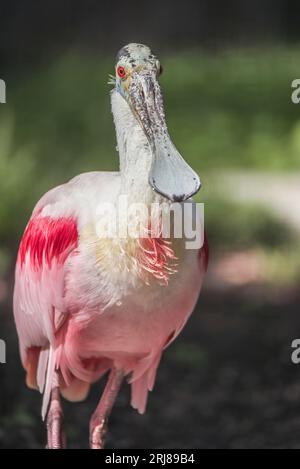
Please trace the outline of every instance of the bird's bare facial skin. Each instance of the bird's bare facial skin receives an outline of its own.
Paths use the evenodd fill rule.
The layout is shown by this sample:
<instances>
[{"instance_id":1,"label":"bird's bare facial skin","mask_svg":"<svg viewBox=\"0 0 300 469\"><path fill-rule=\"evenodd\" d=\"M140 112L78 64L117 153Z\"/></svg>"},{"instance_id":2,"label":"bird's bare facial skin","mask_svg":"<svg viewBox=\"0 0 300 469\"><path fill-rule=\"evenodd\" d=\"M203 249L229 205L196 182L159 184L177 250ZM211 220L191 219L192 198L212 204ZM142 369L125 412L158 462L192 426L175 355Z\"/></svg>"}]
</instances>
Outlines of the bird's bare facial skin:
<instances>
[{"instance_id":1,"label":"bird's bare facial skin","mask_svg":"<svg viewBox=\"0 0 300 469\"><path fill-rule=\"evenodd\" d=\"M128 99L129 88L132 81L132 74L146 70L152 71L158 76L162 70L160 63L148 47L141 44L129 44L121 49L117 55L116 66L116 73L115 80L116 88L125 99Z\"/></svg>"},{"instance_id":2,"label":"bird's bare facial skin","mask_svg":"<svg viewBox=\"0 0 300 469\"><path fill-rule=\"evenodd\" d=\"M153 160L149 178L149 183L155 191L172 201L183 201L191 197L200 189L201 185L199 177L185 161L176 148L170 138L166 123L162 93L158 81L158 77L162 69L160 63L147 46L136 44L131 44L122 48L117 57L116 74L116 88L128 103L144 131L153 155Z\"/></svg>"}]
</instances>

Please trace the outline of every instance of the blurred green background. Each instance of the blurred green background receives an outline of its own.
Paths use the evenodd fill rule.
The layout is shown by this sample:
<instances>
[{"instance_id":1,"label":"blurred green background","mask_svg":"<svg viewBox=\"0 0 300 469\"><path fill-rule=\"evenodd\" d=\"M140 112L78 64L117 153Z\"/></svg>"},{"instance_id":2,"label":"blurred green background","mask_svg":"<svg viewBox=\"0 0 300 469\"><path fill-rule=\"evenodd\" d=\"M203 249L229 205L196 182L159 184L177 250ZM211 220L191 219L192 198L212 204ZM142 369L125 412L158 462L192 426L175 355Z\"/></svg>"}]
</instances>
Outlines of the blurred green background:
<instances>
[{"instance_id":1,"label":"blurred green background","mask_svg":"<svg viewBox=\"0 0 300 469\"><path fill-rule=\"evenodd\" d=\"M34 205L44 192L82 172L94 170L116 170L118 166L115 136L110 108L108 76L114 69L114 58L118 48L133 40L153 43L164 69L161 79L170 134L184 156L201 177L204 186L197 198L205 204L206 228L210 242L211 262L203 294L187 329L167 353L158 376L157 388L150 400L148 414L142 418L134 414L127 406L128 395L122 396L112 419L111 447L298 447L297 434L300 428L300 374L290 360L290 344L300 333L299 303L300 259L300 107L291 102L291 82L300 76L300 52L291 11L278 0L261 10L257 2L253 3L252 16L232 2L228 14L214 2L210 10L200 9L209 2L191 2L193 9L183 11L177 5L164 33L160 27L154 30L149 19L149 5L131 17L126 30L121 12L115 13L106 5L103 12L97 10L95 2L65 6L48 7L48 20L28 2L34 15L33 33L22 24L18 43L12 35L0 35L3 73L7 86L7 104L0 106L0 337L7 341L9 363L0 366L0 447L41 447L46 437L39 416L40 396L25 389L18 353L11 306L14 262L19 242ZM66 404L67 424L71 447L86 446L88 418L100 394L96 388L86 404ZM25 10L2 3L7 29L13 24L15 33ZM165 5L159 24L163 27L170 10ZM107 16L106 30L97 36L97 20L103 25ZM99 40L107 35L107 47ZM286 18L286 23L275 22L276 18ZM196 10L202 21L197 23ZM146 30L141 30L141 17ZM206 19L211 27L205 29Z\"/></svg>"},{"instance_id":2,"label":"blurred green background","mask_svg":"<svg viewBox=\"0 0 300 469\"><path fill-rule=\"evenodd\" d=\"M242 172L253 176L264 171L266 187L275 175L281 174L284 182L287 175L300 170L300 124L299 107L291 103L291 83L300 68L299 48L259 50L250 48L209 53L197 52L162 55L161 60L165 70L161 80L165 101L170 132L182 153L201 176L204 186L197 199L206 203L207 228L215 248L219 250L262 246L267 250L294 246L298 250L297 236L293 236L291 227L282 222L264 205L252 201L252 190L249 186L249 201L240 205L239 196L229 184L220 185L217 174ZM0 159L1 171L0 238L1 242L0 269L3 273L11 260L11 248L17 242L35 203L44 191L69 179L80 172L95 170L116 170L118 166L115 136L110 107L108 76L114 69L114 57L104 58L98 55L88 56L74 52L69 52L48 64L22 76L13 77L8 86L8 104L0 107ZM290 269L289 263L283 262L281 268ZM291 203L291 211L296 207Z\"/></svg>"}]
</instances>

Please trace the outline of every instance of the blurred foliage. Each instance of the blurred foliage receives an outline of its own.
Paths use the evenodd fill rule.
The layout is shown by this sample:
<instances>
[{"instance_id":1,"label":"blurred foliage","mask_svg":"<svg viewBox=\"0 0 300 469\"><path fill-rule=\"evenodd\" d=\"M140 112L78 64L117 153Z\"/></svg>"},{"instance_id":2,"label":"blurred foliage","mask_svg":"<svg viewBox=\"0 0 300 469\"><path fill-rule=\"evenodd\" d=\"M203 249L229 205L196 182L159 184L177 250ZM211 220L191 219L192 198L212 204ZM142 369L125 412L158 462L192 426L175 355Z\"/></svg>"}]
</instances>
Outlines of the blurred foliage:
<instances>
[{"instance_id":1,"label":"blurred foliage","mask_svg":"<svg viewBox=\"0 0 300 469\"><path fill-rule=\"evenodd\" d=\"M299 286L300 274L300 246L298 242L292 245L287 244L283 249L264 250L265 262L265 275L271 283L282 286L295 285Z\"/></svg>"},{"instance_id":2,"label":"blurred foliage","mask_svg":"<svg viewBox=\"0 0 300 469\"><path fill-rule=\"evenodd\" d=\"M265 248L278 249L295 241L295 236L291 229L279 220L266 209L262 207L254 205L240 205L227 201L215 198L207 200L205 204L205 224L209 232L210 243L217 249L227 251L233 248L238 250L243 249L248 249L254 246L261 246Z\"/></svg>"},{"instance_id":3,"label":"blurred foliage","mask_svg":"<svg viewBox=\"0 0 300 469\"><path fill-rule=\"evenodd\" d=\"M31 200L31 195L34 190L33 184L35 173L34 148L28 143L20 147L14 142L15 130L12 116L8 115L1 123L0 130L0 173L1 177L0 194L0 214L1 226L0 228L1 238L5 243L15 236L16 231L19 227L20 219L16 210L22 210Z\"/></svg>"},{"instance_id":4,"label":"blurred foliage","mask_svg":"<svg viewBox=\"0 0 300 469\"><path fill-rule=\"evenodd\" d=\"M208 168L231 167L267 169L283 169L300 168L300 124L299 107L291 103L291 81L299 75L300 63L299 50L291 52L276 50L262 52L247 50L213 56L201 54L173 56L162 58L164 70L161 80L165 98L170 130L176 143L190 162L199 170ZM92 168L113 169L117 166L114 131L110 114L109 92L110 86L106 84L109 73L113 72L113 59L109 60L72 55L57 60L46 68L36 70L25 77L19 77L9 89L9 102L7 106L16 116L16 141L22 143L34 143L38 148L40 166L51 160L51 172L57 177Z\"/></svg>"},{"instance_id":5,"label":"blurred foliage","mask_svg":"<svg viewBox=\"0 0 300 469\"><path fill-rule=\"evenodd\" d=\"M165 71L161 77L170 132L176 144L189 162L201 175L204 181L209 172L233 168L279 171L300 169L300 107L291 103L291 81L299 76L300 64L299 50L253 50L248 49L215 55L200 53L173 55L161 59ZM79 173L92 170L115 170L118 166L114 129L110 108L108 74L113 72L113 60L71 53L42 68L33 70L25 75L12 77L7 85L8 103L0 108L0 242L1 246L0 271L8 264L8 258L15 248L34 205L42 193L55 185L62 183ZM241 207L220 199L209 186L208 191L205 186L198 199L206 202L206 224L213 246L220 249L248 247L252 244L277 248L292 240L288 230L265 210L255 207Z\"/></svg>"}]
</instances>

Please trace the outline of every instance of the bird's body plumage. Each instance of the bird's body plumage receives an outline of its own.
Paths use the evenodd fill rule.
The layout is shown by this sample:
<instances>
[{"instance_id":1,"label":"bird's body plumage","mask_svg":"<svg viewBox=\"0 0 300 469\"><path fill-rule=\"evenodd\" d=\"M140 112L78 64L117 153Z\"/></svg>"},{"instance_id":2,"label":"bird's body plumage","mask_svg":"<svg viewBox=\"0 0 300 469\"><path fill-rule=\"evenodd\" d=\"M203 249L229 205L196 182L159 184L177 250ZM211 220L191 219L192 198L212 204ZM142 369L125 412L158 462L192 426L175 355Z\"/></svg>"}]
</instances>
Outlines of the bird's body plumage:
<instances>
[{"instance_id":1,"label":"bird's body plumage","mask_svg":"<svg viewBox=\"0 0 300 469\"><path fill-rule=\"evenodd\" d=\"M120 197L126 196L128 204L141 203L148 207L155 203L162 203L167 200L149 185L149 173L152 163L152 151L143 128L123 97L115 89L112 93L112 107L116 129L120 162L120 172L110 173L96 172L79 175L67 183L52 190L42 197L34 209L21 243L17 262L14 298L14 312L19 337L22 360L27 372L27 381L30 387L37 387L44 393L43 416L47 413L55 373L58 372L59 386L64 396L72 401L85 398L91 384L110 369L121 370L130 380L132 388L132 405L142 413L145 409L148 391L152 389L162 352L180 332L193 310L199 294L208 260L207 242L199 249L185 249L185 238L179 239L172 236L166 240L160 234L153 237L103 237L98 234L112 218L112 212L103 212L103 207L113 207L123 229L128 224L119 205ZM135 216L147 229L151 224L150 218L144 214ZM183 208L194 202L188 200L180 203ZM173 202L168 201L170 211Z\"/></svg>"},{"instance_id":2,"label":"bird's body plumage","mask_svg":"<svg viewBox=\"0 0 300 469\"><path fill-rule=\"evenodd\" d=\"M82 399L90 386L83 385L96 381L105 371L113 366L119 366L128 373L132 372L133 404L140 412L144 411L148 389L152 388L156 369L163 349L179 333L193 309L199 294L207 260L205 248L198 252L194 250L184 250L182 246L183 240L173 240L172 245L161 239L156 239L150 251L146 250L140 240L101 239L97 238L97 207L100 202L110 202L119 192L121 176L117 173L94 173L81 174L65 185L51 191L42 198L34 211L21 244L17 266L14 307L24 366L28 366L28 350L34 350L40 354L40 379L38 384L42 392L46 386L45 413L49 391L45 382L49 351L55 355L56 366L60 368L64 379L65 395L71 399ZM148 255L154 262L157 249L161 249L161 254L164 258L155 269L146 269ZM52 247L58 237L62 246ZM169 270L166 278L163 269L168 265Z\"/></svg>"}]
</instances>

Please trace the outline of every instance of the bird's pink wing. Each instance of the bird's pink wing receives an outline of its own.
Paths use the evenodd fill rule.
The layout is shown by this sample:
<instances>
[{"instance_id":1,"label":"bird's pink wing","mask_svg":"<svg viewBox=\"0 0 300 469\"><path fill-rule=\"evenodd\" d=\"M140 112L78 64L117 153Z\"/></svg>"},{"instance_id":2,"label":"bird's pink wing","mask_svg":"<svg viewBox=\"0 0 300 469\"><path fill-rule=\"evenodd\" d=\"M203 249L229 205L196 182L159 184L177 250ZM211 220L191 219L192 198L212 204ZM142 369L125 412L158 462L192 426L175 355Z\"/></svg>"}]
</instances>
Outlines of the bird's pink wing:
<instances>
[{"instance_id":1,"label":"bird's pink wing","mask_svg":"<svg viewBox=\"0 0 300 469\"><path fill-rule=\"evenodd\" d=\"M64 303L64 289L69 257L76 251L78 240L77 220L73 217L53 217L34 214L25 231L19 250L16 268L14 298L14 314L19 338L22 361L27 373L27 383L32 386L36 385L44 395L44 414L51 387L51 374L55 369L59 347L57 342L58 332L67 315Z\"/></svg>"}]
</instances>

